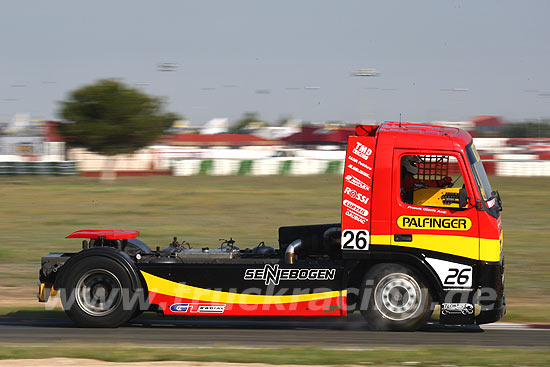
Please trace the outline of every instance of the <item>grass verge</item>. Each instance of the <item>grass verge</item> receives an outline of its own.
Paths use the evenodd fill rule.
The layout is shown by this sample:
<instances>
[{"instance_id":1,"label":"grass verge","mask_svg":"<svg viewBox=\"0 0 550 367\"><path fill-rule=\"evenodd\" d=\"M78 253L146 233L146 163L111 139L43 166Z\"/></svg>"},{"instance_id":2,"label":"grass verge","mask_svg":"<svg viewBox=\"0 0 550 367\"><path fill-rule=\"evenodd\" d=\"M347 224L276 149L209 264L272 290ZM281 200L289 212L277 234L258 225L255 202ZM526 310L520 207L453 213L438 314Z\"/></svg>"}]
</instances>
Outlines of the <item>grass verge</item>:
<instances>
[{"instance_id":1,"label":"grass verge","mask_svg":"<svg viewBox=\"0 0 550 367\"><path fill-rule=\"evenodd\" d=\"M170 348L138 348L130 346L100 346L101 353L98 353L99 347L89 348L78 346L34 347L5 347L0 347L0 359L47 358L57 357L94 359L115 362L158 361L189 361L280 364L325 365L389 365L396 364L420 366L439 366L444 365L467 366L530 366L547 366L550 359L550 350L527 349L442 348L400 349L379 348L370 350L332 350L313 348L240 349L212 348L192 348L188 349Z\"/></svg>"}]
</instances>

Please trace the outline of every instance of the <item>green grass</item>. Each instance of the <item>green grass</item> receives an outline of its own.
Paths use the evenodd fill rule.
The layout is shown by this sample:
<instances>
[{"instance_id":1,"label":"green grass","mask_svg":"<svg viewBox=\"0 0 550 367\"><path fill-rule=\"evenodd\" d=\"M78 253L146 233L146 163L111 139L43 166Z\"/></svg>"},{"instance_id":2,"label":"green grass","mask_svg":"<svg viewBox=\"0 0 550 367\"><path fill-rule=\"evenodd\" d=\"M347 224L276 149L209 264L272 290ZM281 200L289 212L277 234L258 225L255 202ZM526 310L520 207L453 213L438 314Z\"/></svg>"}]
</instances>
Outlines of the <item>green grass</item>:
<instances>
[{"instance_id":1,"label":"green grass","mask_svg":"<svg viewBox=\"0 0 550 367\"><path fill-rule=\"evenodd\" d=\"M0 359L45 358L60 357L97 359L114 362L145 361L188 361L250 363L321 365L367 365L372 366L407 365L403 362L418 362L410 365L421 366L439 366L447 364L461 366L547 366L550 359L550 351L539 349L515 349L449 348L394 349L380 348L369 350L336 350L308 348L254 349L199 348L181 349L172 347L166 348L149 348L120 345L114 346L110 345L88 348L75 345L48 347L0 347ZM96 352L101 348L101 353Z\"/></svg>"},{"instance_id":2,"label":"green grass","mask_svg":"<svg viewBox=\"0 0 550 367\"><path fill-rule=\"evenodd\" d=\"M36 285L41 256L49 252L78 251L81 243L77 240L68 240L63 238L74 230L89 228L107 228L136 229L141 231L141 239L151 246L167 246L174 236L189 241L194 247L215 246L219 244L218 239L233 237L241 248L254 246L261 241L277 247L277 230L279 226L289 225L340 222L341 175L323 175L318 176L218 177L213 176L122 178L111 184L103 184L94 179L77 177L67 178L0 178L0 198L2 203L0 215L0 286L16 287ZM550 181L546 178L506 178L492 177L493 186L500 191L504 203L503 222L505 243L506 295L509 303L507 321L550 322L547 306L550 302L550 212L547 199L550 192Z\"/></svg>"}]
</instances>

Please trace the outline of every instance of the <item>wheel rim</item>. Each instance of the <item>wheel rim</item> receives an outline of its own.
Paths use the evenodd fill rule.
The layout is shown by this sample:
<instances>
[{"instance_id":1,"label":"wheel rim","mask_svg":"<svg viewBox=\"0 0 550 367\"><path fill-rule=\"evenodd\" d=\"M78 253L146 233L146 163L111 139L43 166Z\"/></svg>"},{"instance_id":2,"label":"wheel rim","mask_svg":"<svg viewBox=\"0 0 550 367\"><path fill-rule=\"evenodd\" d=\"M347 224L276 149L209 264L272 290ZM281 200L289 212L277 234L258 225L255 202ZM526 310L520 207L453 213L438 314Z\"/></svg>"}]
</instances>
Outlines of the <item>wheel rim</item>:
<instances>
[{"instance_id":1,"label":"wheel rim","mask_svg":"<svg viewBox=\"0 0 550 367\"><path fill-rule=\"evenodd\" d=\"M403 273L394 273L384 276L378 283L375 289L374 294L375 305L381 314L388 319L396 321L401 321L409 319L415 316L420 308L422 301L422 293L418 282L412 277Z\"/></svg>"},{"instance_id":2,"label":"wheel rim","mask_svg":"<svg viewBox=\"0 0 550 367\"><path fill-rule=\"evenodd\" d=\"M104 269L94 269L85 273L79 280L75 288L75 298L78 305L84 312L92 316L105 316L113 312L119 305L121 301L121 293L122 287L120 282L114 274Z\"/></svg>"}]
</instances>

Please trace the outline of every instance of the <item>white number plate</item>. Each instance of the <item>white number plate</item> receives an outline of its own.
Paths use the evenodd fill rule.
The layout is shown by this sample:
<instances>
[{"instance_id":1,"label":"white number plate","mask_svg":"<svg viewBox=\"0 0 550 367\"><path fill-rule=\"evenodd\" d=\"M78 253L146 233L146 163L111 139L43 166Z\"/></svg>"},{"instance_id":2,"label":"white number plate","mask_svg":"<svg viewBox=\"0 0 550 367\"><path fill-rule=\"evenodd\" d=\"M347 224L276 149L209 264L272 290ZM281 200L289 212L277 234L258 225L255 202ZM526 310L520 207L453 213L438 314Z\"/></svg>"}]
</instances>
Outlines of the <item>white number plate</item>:
<instances>
[{"instance_id":1,"label":"white number plate","mask_svg":"<svg viewBox=\"0 0 550 367\"><path fill-rule=\"evenodd\" d=\"M369 245L370 239L368 231L363 229L348 229L342 231L341 246L342 250L369 250Z\"/></svg>"},{"instance_id":2,"label":"white number plate","mask_svg":"<svg viewBox=\"0 0 550 367\"><path fill-rule=\"evenodd\" d=\"M472 287L472 267L467 265L431 258L426 258L426 260L432 267L438 275L444 287L450 287L454 288L459 287L469 288Z\"/></svg>"}]
</instances>

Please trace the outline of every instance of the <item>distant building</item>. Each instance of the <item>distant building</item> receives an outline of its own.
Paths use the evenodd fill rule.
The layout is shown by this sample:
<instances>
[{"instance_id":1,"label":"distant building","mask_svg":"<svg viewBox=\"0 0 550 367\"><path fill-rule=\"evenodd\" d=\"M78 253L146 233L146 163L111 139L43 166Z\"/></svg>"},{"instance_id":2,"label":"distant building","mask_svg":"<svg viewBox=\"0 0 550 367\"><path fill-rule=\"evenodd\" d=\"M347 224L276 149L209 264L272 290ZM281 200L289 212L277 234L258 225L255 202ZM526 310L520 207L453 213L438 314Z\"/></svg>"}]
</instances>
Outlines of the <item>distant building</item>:
<instances>
[{"instance_id":1,"label":"distant building","mask_svg":"<svg viewBox=\"0 0 550 367\"><path fill-rule=\"evenodd\" d=\"M302 126L301 131L281 139L287 143L297 145L328 145L326 144L335 145L333 144L344 145L347 143L347 138L355 133L355 127L350 127L342 126L336 127L314 126Z\"/></svg>"},{"instance_id":2,"label":"distant building","mask_svg":"<svg viewBox=\"0 0 550 367\"><path fill-rule=\"evenodd\" d=\"M270 140L250 134L172 134L170 135L166 135L158 140L158 144L161 144L175 146L196 146L200 147L221 146L231 147L254 146L280 145L281 141Z\"/></svg>"}]
</instances>

